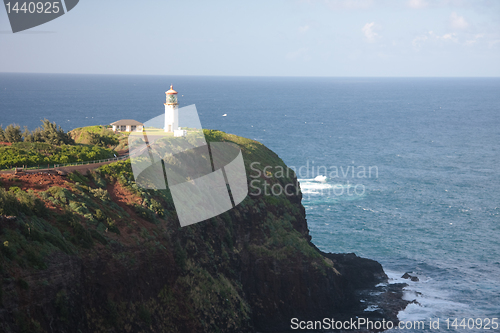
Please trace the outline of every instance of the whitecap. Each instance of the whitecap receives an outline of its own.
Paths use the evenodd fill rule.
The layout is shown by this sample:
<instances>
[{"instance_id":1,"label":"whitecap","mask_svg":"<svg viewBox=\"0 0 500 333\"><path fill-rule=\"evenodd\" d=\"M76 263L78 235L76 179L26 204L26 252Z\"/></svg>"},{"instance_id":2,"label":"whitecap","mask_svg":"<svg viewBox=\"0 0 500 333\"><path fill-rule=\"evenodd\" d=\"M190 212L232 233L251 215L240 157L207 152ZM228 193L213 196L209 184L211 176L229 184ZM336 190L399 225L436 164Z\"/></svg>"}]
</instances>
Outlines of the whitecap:
<instances>
[{"instance_id":1,"label":"whitecap","mask_svg":"<svg viewBox=\"0 0 500 333\"><path fill-rule=\"evenodd\" d=\"M322 183L326 182L327 178L327 177L323 175L319 175L315 177L314 180L318 182L324 182Z\"/></svg>"},{"instance_id":2,"label":"whitecap","mask_svg":"<svg viewBox=\"0 0 500 333\"><path fill-rule=\"evenodd\" d=\"M379 310L379 307L375 305L369 305L368 307L363 310L366 312L371 312Z\"/></svg>"},{"instance_id":3,"label":"whitecap","mask_svg":"<svg viewBox=\"0 0 500 333\"><path fill-rule=\"evenodd\" d=\"M408 304L406 308L398 313L398 319L402 321L406 321L423 320L427 318L434 318L448 314L459 309L467 308L468 305L450 300L451 295L438 286L435 280L431 278L412 273L412 275L417 275L421 281L416 282L406 279L400 278L405 272L397 272L385 270L390 283L405 283L409 285L403 289L403 299L414 303Z\"/></svg>"}]
</instances>

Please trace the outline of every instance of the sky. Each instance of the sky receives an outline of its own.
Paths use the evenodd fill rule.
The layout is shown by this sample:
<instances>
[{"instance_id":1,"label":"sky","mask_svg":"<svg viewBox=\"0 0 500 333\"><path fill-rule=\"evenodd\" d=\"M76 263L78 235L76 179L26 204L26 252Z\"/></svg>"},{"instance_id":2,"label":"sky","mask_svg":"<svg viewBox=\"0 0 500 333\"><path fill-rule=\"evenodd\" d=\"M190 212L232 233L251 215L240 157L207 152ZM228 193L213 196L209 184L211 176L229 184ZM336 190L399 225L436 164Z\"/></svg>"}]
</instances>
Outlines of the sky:
<instances>
[{"instance_id":1,"label":"sky","mask_svg":"<svg viewBox=\"0 0 500 333\"><path fill-rule=\"evenodd\" d=\"M82 0L73 10L54 20L34 28L13 34L4 8L0 8L0 72L171 75L380 77L500 77L500 0L290 0L242 1Z\"/></svg>"}]
</instances>

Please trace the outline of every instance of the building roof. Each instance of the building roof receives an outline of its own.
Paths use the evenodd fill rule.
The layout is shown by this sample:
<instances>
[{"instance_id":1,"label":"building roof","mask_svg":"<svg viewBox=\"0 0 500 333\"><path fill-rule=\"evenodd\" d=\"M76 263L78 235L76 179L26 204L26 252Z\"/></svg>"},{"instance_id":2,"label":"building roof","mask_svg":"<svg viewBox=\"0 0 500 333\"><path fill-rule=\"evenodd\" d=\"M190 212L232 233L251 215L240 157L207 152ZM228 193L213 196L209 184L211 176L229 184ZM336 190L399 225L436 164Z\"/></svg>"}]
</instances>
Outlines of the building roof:
<instances>
[{"instance_id":1,"label":"building roof","mask_svg":"<svg viewBox=\"0 0 500 333\"><path fill-rule=\"evenodd\" d=\"M177 94L178 93L174 90L173 89L173 85L171 85L170 88L170 90L169 90L165 93L169 95L173 94Z\"/></svg>"},{"instance_id":2,"label":"building roof","mask_svg":"<svg viewBox=\"0 0 500 333\"><path fill-rule=\"evenodd\" d=\"M128 125L143 126L143 123L141 123L135 120L131 119L123 119L112 123L109 125L121 126Z\"/></svg>"}]
</instances>

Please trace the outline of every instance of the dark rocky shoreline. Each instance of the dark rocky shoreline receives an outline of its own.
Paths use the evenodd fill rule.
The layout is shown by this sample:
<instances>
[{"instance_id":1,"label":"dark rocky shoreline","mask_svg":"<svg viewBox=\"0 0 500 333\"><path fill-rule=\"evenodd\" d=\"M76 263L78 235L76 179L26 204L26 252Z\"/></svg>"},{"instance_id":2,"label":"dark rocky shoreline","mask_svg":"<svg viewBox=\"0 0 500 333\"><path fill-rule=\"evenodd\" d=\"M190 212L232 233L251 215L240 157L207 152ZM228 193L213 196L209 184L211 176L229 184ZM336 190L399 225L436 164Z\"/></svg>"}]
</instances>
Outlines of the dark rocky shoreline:
<instances>
[{"instance_id":1,"label":"dark rocky shoreline","mask_svg":"<svg viewBox=\"0 0 500 333\"><path fill-rule=\"evenodd\" d=\"M334 290L330 290L323 295L323 303L317 307L307 309L300 315L294 315L301 321L320 321L326 318L331 318L337 321L345 321L356 320L358 317L373 321L392 321L395 327L398 322L397 314L406 307L409 302L402 299L403 289L407 285L403 283L389 284L388 278L380 264L374 260L358 257L354 253L344 254L325 253L318 250L324 257L332 261L341 275L340 279L331 279L332 283L340 286L342 292L341 303L339 304ZM374 330L359 329L346 331L342 330L300 330L290 328L290 319L276 320L275 316L262 323L262 327L268 327L258 332L267 332L280 333L301 331L302 332L379 332L384 330ZM373 311L364 311L369 306L377 309ZM289 326L281 324L286 322ZM277 326L276 322L281 322Z\"/></svg>"}]
</instances>

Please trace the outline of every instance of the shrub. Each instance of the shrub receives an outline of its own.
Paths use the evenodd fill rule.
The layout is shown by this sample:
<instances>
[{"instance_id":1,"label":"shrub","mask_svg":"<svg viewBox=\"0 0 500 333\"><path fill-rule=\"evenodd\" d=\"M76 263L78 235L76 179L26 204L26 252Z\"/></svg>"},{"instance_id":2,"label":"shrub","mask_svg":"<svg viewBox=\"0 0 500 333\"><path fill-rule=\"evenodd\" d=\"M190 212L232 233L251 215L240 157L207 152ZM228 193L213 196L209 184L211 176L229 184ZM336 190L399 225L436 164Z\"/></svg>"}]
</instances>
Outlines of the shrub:
<instances>
[{"instance_id":1,"label":"shrub","mask_svg":"<svg viewBox=\"0 0 500 333\"><path fill-rule=\"evenodd\" d=\"M109 230L115 233L120 234L120 232L114 220L108 217L106 221L108 227L108 231Z\"/></svg>"},{"instance_id":2,"label":"shrub","mask_svg":"<svg viewBox=\"0 0 500 333\"><path fill-rule=\"evenodd\" d=\"M59 146L39 143L22 142L12 144L12 146L0 146L0 168L8 168L15 166L27 165L28 167L33 166L52 164L59 164L98 160L113 157L113 150L99 147L64 145Z\"/></svg>"},{"instance_id":3,"label":"shrub","mask_svg":"<svg viewBox=\"0 0 500 333\"><path fill-rule=\"evenodd\" d=\"M95 184L99 187L103 188L106 186L106 182L101 176L99 172L95 171L94 171L90 173L90 175L92 178Z\"/></svg>"},{"instance_id":4,"label":"shrub","mask_svg":"<svg viewBox=\"0 0 500 333\"><path fill-rule=\"evenodd\" d=\"M163 217L164 215L164 211L163 207L161 203L154 199L151 199L151 208L158 216Z\"/></svg>"},{"instance_id":5,"label":"shrub","mask_svg":"<svg viewBox=\"0 0 500 333\"><path fill-rule=\"evenodd\" d=\"M67 189L56 186L55 186L48 189L47 192L51 194L54 198L65 204L68 202L68 198L73 199L74 197L72 193L68 190Z\"/></svg>"},{"instance_id":6,"label":"shrub","mask_svg":"<svg viewBox=\"0 0 500 333\"><path fill-rule=\"evenodd\" d=\"M31 193L27 193L23 191L18 188L15 188L11 191L6 192L4 188L0 188L0 215L13 215L18 216L19 214L34 215L43 217L48 215L48 210L43 202Z\"/></svg>"},{"instance_id":7,"label":"shrub","mask_svg":"<svg viewBox=\"0 0 500 333\"><path fill-rule=\"evenodd\" d=\"M135 205L135 212L141 217L153 223L157 221L156 220L154 213L148 209L145 208L139 205Z\"/></svg>"},{"instance_id":8,"label":"shrub","mask_svg":"<svg viewBox=\"0 0 500 333\"><path fill-rule=\"evenodd\" d=\"M98 133L89 133L90 139L90 144L97 145L102 147L113 146L118 145L119 141L115 136L111 135L102 135Z\"/></svg>"},{"instance_id":9,"label":"shrub","mask_svg":"<svg viewBox=\"0 0 500 333\"><path fill-rule=\"evenodd\" d=\"M109 194L107 190L100 188L92 189L92 187L89 191L94 197L104 202L109 202L111 199Z\"/></svg>"},{"instance_id":10,"label":"shrub","mask_svg":"<svg viewBox=\"0 0 500 333\"><path fill-rule=\"evenodd\" d=\"M88 179L81 174L77 171L73 171L73 172L68 174L67 177L69 179L74 182L79 182L84 184L88 182Z\"/></svg>"},{"instance_id":11,"label":"shrub","mask_svg":"<svg viewBox=\"0 0 500 333\"><path fill-rule=\"evenodd\" d=\"M17 186L11 186L9 189L9 191L13 193L17 193L18 191L22 191L20 190L22 189Z\"/></svg>"},{"instance_id":12,"label":"shrub","mask_svg":"<svg viewBox=\"0 0 500 333\"><path fill-rule=\"evenodd\" d=\"M96 220L102 222L106 220L106 215L99 209L98 208L95 212L94 217Z\"/></svg>"},{"instance_id":13,"label":"shrub","mask_svg":"<svg viewBox=\"0 0 500 333\"><path fill-rule=\"evenodd\" d=\"M107 176L111 180L114 178L119 180L122 185L127 185L128 180L134 179L132 170L130 160L125 160L123 161L119 161L101 166L98 170L101 174Z\"/></svg>"},{"instance_id":14,"label":"shrub","mask_svg":"<svg viewBox=\"0 0 500 333\"><path fill-rule=\"evenodd\" d=\"M84 215L89 214L90 217L92 217L89 210L88 209L85 204L78 201L70 201L69 206L72 211L80 215L86 216Z\"/></svg>"}]
</instances>

